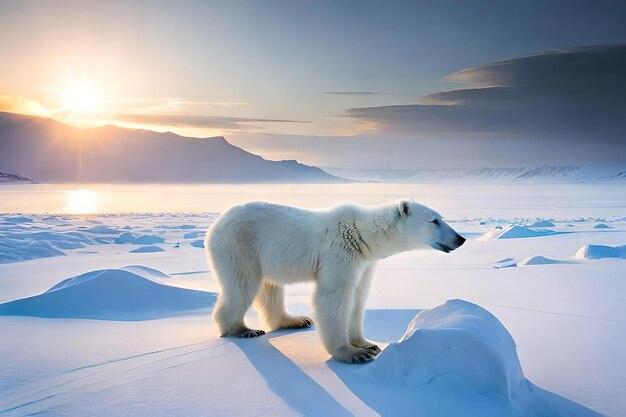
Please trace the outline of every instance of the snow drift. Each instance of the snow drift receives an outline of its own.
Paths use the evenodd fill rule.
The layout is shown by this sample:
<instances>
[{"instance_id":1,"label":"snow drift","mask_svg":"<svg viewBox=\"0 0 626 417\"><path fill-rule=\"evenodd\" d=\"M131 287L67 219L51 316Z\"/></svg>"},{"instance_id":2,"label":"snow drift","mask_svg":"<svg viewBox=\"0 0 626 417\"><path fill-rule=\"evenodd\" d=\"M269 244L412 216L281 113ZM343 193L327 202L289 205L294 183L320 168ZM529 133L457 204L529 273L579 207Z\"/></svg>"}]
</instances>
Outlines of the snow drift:
<instances>
[{"instance_id":1,"label":"snow drift","mask_svg":"<svg viewBox=\"0 0 626 417\"><path fill-rule=\"evenodd\" d=\"M55 256L64 256L66 250L82 249L89 246L111 243L114 238L110 232L118 233L120 232L105 226L97 226L90 228L81 227L77 230L69 229L67 225L42 226L39 222L34 226L31 218L0 218L4 223L0 229L0 263L16 262ZM44 227L50 230L41 231Z\"/></svg>"},{"instance_id":2,"label":"snow drift","mask_svg":"<svg viewBox=\"0 0 626 417\"><path fill-rule=\"evenodd\" d=\"M518 357L514 340L502 323L488 311L479 306L463 300L451 300L433 309L420 312L410 323L405 334L400 340L389 345L375 361L361 369L361 380L367 379L367 374L376 380L384 382L383 391L393 390L396 400L376 409L381 414L409 415L407 407L412 410L410 414L451 416L468 414L486 416L599 416L595 412L537 387L525 378ZM368 386L374 386L372 381Z\"/></svg>"},{"instance_id":3,"label":"snow drift","mask_svg":"<svg viewBox=\"0 0 626 417\"><path fill-rule=\"evenodd\" d=\"M148 246L143 246L136 249L130 251L129 253L148 253L165 252L165 250L161 247L155 245L152 245Z\"/></svg>"},{"instance_id":4,"label":"snow drift","mask_svg":"<svg viewBox=\"0 0 626 417\"><path fill-rule=\"evenodd\" d=\"M65 256L64 252L54 247L47 241L40 241L4 238L0 243L0 263L16 262L26 260L56 256Z\"/></svg>"},{"instance_id":5,"label":"snow drift","mask_svg":"<svg viewBox=\"0 0 626 417\"><path fill-rule=\"evenodd\" d=\"M538 220L529 226L532 227L555 227L555 225L552 221L546 220Z\"/></svg>"},{"instance_id":6,"label":"snow drift","mask_svg":"<svg viewBox=\"0 0 626 417\"><path fill-rule=\"evenodd\" d=\"M150 245L158 243L164 243L165 239L159 236L151 235L142 235L138 237L131 243L139 245Z\"/></svg>"},{"instance_id":7,"label":"snow drift","mask_svg":"<svg viewBox=\"0 0 626 417\"><path fill-rule=\"evenodd\" d=\"M576 258L587 259L617 258L626 259L626 245L620 246L616 246L596 245L590 244L582 247L576 252Z\"/></svg>"},{"instance_id":8,"label":"snow drift","mask_svg":"<svg viewBox=\"0 0 626 417\"><path fill-rule=\"evenodd\" d=\"M519 262L519 265L523 266L528 265L541 265L560 264L571 263L573 262L551 259L552 258L547 258L543 256L537 255L538 256L533 256L525 259Z\"/></svg>"},{"instance_id":9,"label":"snow drift","mask_svg":"<svg viewBox=\"0 0 626 417\"><path fill-rule=\"evenodd\" d=\"M448 377L452 374L460 378L475 391L482 392L490 391L498 393L510 399L517 398L520 392L528 391L529 383L524 377L517 355L514 341L503 325L490 313L477 305L461 300L451 300L436 308L423 311L411 321L404 336L398 342L390 344L369 367L371 373L375 376L383 379L400 381L409 386L416 386L428 384L439 378Z\"/></svg>"},{"instance_id":10,"label":"snow drift","mask_svg":"<svg viewBox=\"0 0 626 417\"><path fill-rule=\"evenodd\" d=\"M563 233L565 232L557 232L550 230L539 229L537 230L530 229L529 227L513 225L505 228L494 228L475 240L484 241L498 239L528 238L533 237L539 237Z\"/></svg>"},{"instance_id":11,"label":"snow drift","mask_svg":"<svg viewBox=\"0 0 626 417\"><path fill-rule=\"evenodd\" d=\"M168 275L150 268L139 266L131 266L118 269L109 269L92 271L60 282L42 294L0 304L0 315L48 317L49 318L74 318L108 320L145 320L180 315L211 308L216 301L216 294L166 285L157 280L161 278L168 278Z\"/></svg>"},{"instance_id":12,"label":"snow drift","mask_svg":"<svg viewBox=\"0 0 626 417\"><path fill-rule=\"evenodd\" d=\"M204 240L196 240L192 242L191 245L192 246L199 248L204 248Z\"/></svg>"}]
</instances>

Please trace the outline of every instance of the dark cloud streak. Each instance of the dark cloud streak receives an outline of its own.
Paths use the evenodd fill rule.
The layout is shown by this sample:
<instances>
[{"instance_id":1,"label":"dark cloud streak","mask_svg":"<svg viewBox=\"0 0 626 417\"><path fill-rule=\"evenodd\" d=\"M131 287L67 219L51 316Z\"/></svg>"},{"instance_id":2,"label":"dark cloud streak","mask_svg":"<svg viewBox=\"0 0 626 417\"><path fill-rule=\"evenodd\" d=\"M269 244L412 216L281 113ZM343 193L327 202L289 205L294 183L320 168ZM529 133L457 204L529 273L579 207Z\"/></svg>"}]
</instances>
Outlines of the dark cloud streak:
<instances>
[{"instance_id":1,"label":"dark cloud streak","mask_svg":"<svg viewBox=\"0 0 626 417\"><path fill-rule=\"evenodd\" d=\"M380 92L360 91L325 91L327 92L322 92L322 94L329 95L349 95L358 96L377 95L392 95Z\"/></svg>"},{"instance_id":2,"label":"dark cloud streak","mask_svg":"<svg viewBox=\"0 0 626 417\"><path fill-rule=\"evenodd\" d=\"M144 124L159 126L190 127L193 128L207 128L237 130L247 130L255 128L255 123L310 123L309 121L278 119L254 118L229 117L202 115L162 114L122 113L112 115L115 120L122 122Z\"/></svg>"},{"instance_id":3,"label":"dark cloud streak","mask_svg":"<svg viewBox=\"0 0 626 417\"><path fill-rule=\"evenodd\" d=\"M347 110L347 114L362 121L374 122L383 133L409 133L424 137L448 136L478 138L482 135L498 135L502 137L519 137L527 140L578 141L598 142L626 146L626 44L622 44L554 50L496 62L463 70L446 77L447 81L465 82L466 88L434 93L424 97L421 104L355 108Z\"/></svg>"}]
</instances>

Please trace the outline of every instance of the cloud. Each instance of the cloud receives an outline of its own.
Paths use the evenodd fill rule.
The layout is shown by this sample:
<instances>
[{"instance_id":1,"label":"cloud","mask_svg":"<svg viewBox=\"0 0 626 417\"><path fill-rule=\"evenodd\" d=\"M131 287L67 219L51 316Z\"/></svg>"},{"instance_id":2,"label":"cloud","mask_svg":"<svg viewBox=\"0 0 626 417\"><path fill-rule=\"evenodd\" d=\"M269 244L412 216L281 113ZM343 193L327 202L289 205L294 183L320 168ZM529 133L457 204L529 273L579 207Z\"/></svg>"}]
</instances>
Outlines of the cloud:
<instances>
[{"instance_id":1,"label":"cloud","mask_svg":"<svg viewBox=\"0 0 626 417\"><path fill-rule=\"evenodd\" d=\"M389 94L379 92L361 91L325 91L327 92L322 92L322 94L331 95L353 95L357 96L362 95L387 95Z\"/></svg>"},{"instance_id":2,"label":"cloud","mask_svg":"<svg viewBox=\"0 0 626 417\"><path fill-rule=\"evenodd\" d=\"M130 98L109 100L109 103L120 109L119 112L134 113L192 113L200 111L199 109L226 107L245 106L249 104L245 102L215 101L200 101L177 97L158 97L156 98Z\"/></svg>"},{"instance_id":3,"label":"cloud","mask_svg":"<svg viewBox=\"0 0 626 417\"><path fill-rule=\"evenodd\" d=\"M20 96L0 96L0 111L1 111L31 115L48 117L52 114L51 110L47 108L39 102Z\"/></svg>"},{"instance_id":4,"label":"cloud","mask_svg":"<svg viewBox=\"0 0 626 417\"><path fill-rule=\"evenodd\" d=\"M423 98L420 104L354 108L346 111L348 115L362 121L374 123L380 132L410 134L420 137L515 137L530 140L577 141L595 141L626 146L626 77L626 44L552 50L500 61L460 71L449 76L445 80L465 83L465 88L433 93Z\"/></svg>"},{"instance_id":5,"label":"cloud","mask_svg":"<svg viewBox=\"0 0 626 417\"><path fill-rule=\"evenodd\" d=\"M129 123L168 127L201 128L206 128L232 130L241 131L254 129L258 128L255 123L311 123L307 121L279 119L255 118L227 117L203 115L163 114L120 113L112 115L112 119L120 122Z\"/></svg>"}]
</instances>

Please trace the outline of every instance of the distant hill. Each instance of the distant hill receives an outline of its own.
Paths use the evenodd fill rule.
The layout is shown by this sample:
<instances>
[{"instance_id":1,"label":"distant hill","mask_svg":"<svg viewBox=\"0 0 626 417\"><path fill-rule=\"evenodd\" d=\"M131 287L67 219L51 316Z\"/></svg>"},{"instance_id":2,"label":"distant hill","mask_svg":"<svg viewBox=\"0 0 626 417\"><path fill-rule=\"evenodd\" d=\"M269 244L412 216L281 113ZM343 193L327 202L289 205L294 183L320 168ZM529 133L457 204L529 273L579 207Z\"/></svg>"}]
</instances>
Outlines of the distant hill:
<instances>
[{"instance_id":1,"label":"distant hill","mask_svg":"<svg viewBox=\"0 0 626 417\"><path fill-rule=\"evenodd\" d=\"M33 181L28 178L21 176L21 175L3 172L0 172L0 184L13 183L32 183Z\"/></svg>"},{"instance_id":2,"label":"distant hill","mask_svg":"<svg viewBox=\"0 0 626 417\"><path fill-rule=\"evenodd\" d=\"M335 175L357 181L372 182L417 183L448 182L545 182L576 182L580 183L599 182L626 182L626 167L620 166L553 166L555 167L513 168L495 168L485 167L469 169L458 168L444 169L424 169L412 170L324 168L325 171Z\"/></svg>"},{"instance_id":3,"label":"distant hill","mask_svg":"<svg viewBox=\"0 0 626 417\"><path fill-rule=\"evenodd\" d=\"M109 126L86 129L79 129L51 119L0 112L0 172L17 172L39 182L100 182L119 183L123 182L156 183L247 183L277 182L327 183L347 181L329 174L316 167L304 165L294 160L270 161L230 144L222 137L202 138L189 138L174 134Z\"/></svg>"}]
</instances>

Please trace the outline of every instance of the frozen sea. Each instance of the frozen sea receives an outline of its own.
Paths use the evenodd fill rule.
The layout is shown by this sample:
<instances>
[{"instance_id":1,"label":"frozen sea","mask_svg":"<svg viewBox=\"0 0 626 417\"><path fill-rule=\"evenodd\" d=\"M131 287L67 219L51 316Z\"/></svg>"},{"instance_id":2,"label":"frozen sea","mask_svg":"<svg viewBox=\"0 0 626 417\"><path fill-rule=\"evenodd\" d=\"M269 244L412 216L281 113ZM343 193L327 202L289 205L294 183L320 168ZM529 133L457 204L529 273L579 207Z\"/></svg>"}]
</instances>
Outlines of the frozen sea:
<instances>
[{"instance_id":1,"label":"frozen sea","mask_svg":"<svg viewBox=\"0 0 626 417\"><path fill-rule=\"evenodd\" d=\"M0 416L120 416L135 415L168 416L415 415L438 416L473 415L626 416L626 208L626 186L618 184L497 184L185 185L33 185L0 185L0 412ZM272 332L251 341L220 339L209 315L218 288L200 244L207 228L223 210L238 203L262 200L318 209L345 202L369 205L381 204L408 197L438 210L469 241L455 253L416 250L380 261L367 305L364 336L384 347L397 345L408 362L424 354L408 342L399 342L416 313L434 307L458 320L459 315L446 300L461 299L476 304L462 313L484 319L484 309L493 314L516 343L491 358L516 356L533 392L527 397L501 394L502 384L515 378L494 378L490 361L467 347L452 327L445 328L447 350L459 345L462 351L443 363L448 371L436 373L432 361L417 362L418 367L400 367L390 348L375 362L401 376L389 379L368 365L345 365L332 360L322 347L316 329ZM287 309L297 314L310 314L311 283L288 287ZM493 336L502 329L479 333L484 346L496 346ZM428 369L429 378L408 377L414 369ZM246 318L252 325L263 326L252 309ZM430 328L437 324L422 315L421 324ZM502 367L509 369L513 360L502 360ZM498 323L486 322L487 329L498 328Z\"/></svg>"}]
</instances>

